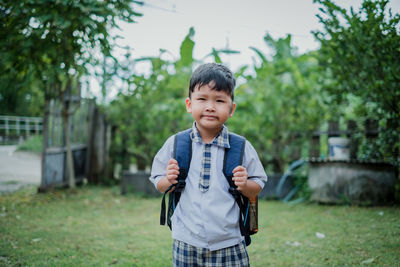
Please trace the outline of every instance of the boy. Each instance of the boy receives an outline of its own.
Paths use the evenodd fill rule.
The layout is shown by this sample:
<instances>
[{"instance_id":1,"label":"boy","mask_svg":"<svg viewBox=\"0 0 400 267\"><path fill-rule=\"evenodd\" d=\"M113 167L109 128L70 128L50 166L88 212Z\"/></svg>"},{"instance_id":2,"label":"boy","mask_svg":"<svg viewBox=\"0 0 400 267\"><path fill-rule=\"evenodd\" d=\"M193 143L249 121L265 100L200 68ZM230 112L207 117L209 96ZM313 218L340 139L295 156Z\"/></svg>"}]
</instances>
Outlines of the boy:
<instances>
[{"instance_id":1,"label":"boy","mask_svg":"<svg viewBox=\"0 0 400 267\"><path fill-rule=\"evenodd\" d=\"M186 100L186 110L193 115L194 121L190 137L192 141L192 157L185 187L172 217L173 259L173 266L249 266L249 259L239 225L239 208L229 190L229 185L223 173L223 164L225 148L229 148L228 129L224 124L233 114L235 110L234 95L235 79L231 71L221 64L210 63L199 66L194 72L190 80L189 96ZM242 166L237 166L233 171L234 175L233 180L238 190L247 197L253 197L258 195L267 180L266 174L255 150L246 140ZM154 158L150 179L160 192L165 192L170 185L176 184L179 171L178 162L172 158L173 152L174 136L171 136L166 142Z\"/></svg>"}]
</instances>

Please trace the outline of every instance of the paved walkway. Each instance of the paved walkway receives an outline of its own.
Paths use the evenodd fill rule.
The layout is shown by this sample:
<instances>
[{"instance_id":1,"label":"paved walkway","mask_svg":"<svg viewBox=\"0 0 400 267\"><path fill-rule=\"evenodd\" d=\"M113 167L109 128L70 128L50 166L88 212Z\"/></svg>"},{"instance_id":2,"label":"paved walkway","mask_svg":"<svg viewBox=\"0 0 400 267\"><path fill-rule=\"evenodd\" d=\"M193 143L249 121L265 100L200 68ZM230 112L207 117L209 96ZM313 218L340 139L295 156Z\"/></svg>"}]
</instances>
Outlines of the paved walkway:
<instances>
[{"instance_id":1,"label":"paved walkway","mask_svg":"<svg viewBox=\"0 0 400 267\"><path fill-rule=\"evenodd\" d=\"M40 156L29 152L25 152L15 151L18 146L0 146L0 194L2 193L11 192L28 185L39 186L41 181L41 163Z\"/></svg>"}]
</instances>

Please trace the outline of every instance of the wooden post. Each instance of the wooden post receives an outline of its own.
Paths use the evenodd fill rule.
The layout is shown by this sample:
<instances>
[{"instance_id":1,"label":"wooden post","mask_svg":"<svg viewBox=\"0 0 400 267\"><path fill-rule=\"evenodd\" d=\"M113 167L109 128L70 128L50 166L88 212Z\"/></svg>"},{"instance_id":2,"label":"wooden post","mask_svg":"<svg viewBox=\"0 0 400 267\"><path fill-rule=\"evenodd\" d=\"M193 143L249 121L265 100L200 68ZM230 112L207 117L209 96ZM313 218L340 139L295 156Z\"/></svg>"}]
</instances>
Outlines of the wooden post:
<instances>
[{"instance_id":1,"label":"wooden post","mask_svg":"<svg viewBox=\"0 0 400 267\"><path fill-rule=\"evenodd\" d=\"M46 186L46 162L47 154L46 154L48 146L49 133L48 129L50 110L50 101L49 97L45 94L44 110L43 114L42 135L42 144L41 165L41 184L39 188L38 187L38 192L45 192Z\"/></svg>"},{"instance_id":2,"label":"wooden post","mask_svg":"<svg viewBox=\"0 0 400 267\"><path fill-rule=\"evenodd\" d=\"M379 129L378 120L374 119L366 119L365 124L365 136L368 138L374 138L378 137L379 133Z\"/></svg>"},{"instance_id":3,"label":"wooden post","mask_svg":"<svg viewBox=\"0 0 400 267\"><path fill-rule=\"evenodd\" d=\"M9 134L9 125L8 121L9 123L8 118L7 116L5 119L5 128L6 136L10 135Z\"/></svg>"},{"instance_id":4,"label":"wooden post","mask_svg":"<svg viewBox=\"0 0 400 267\"><path fill-rule=\"evenodd\" d=\"M354 135L356 131L357 127L357 125L355 121L353 120L349 120L347 123L347 137L349 138L350 142L350 146L349 150L350 154L350 159L355 159L357 158L358 146L358 141L355 137Z\"/></svg>"},{"instance_id":5,"label":"wooden post","mask_svg":"<svg viewBox=\"0 0 400 267\"><path fill-rule=\"evenodd\" d=\"M316 132L315 131L312 135L310 143L310 147L309 156L311 158L316 158L320 157L320 133Z\"/></svg>"},{"instance_id":6,"label":"wooden post","mask_svg":"<svg viewBox=\"0 0 400 267\"><path fill-rule=\"evenodd\" d=\"M39 119L36 119L35 122L35 131L36 135L39 135Z\"/></svg>"},{"instance_id":7,"label":"wooden post","mask_svg":"<svg viewBox=\"0 0 400 267\"><path fill-rule=\"evenodd\" d=\"M96 160L95 162L96 158L92 159L94 152L95 147L95 143L96 121L96 114L97 112L94 100L89 102L88 113L88 140L87 144L86 165L86 170L88 182L93 184L97 182L96 179L95 175L93 173L93 169L95 168Z\"/></svg>"},{"instance_id":8,"label":"wooden post","mask_svg":"<svg viewBox=\"0 0 400 267\"><path fill-rule=\"evenodd\" d=\"M329 138L332 137L339 137L340 135L339 126L339 122L337 121L329 121L328 124L328 144L326 144L327 146L328 155L330 155Z\"/></svg>"},{"instance_id":9,"label":"wooden post","mask_svg":"<svg viewBox=\"0 0 400 267\"><path fill-rule=\"evenodd\" d=\"M396 139L392 141L392 154L394 162L400 163L399 162L400 158L398 157L400 156L399 149L398 147L394 145L400 139L398 139L399 137L398 136L396 141ZM392 132L397 132L398 135L397 128L398 130L399 121L394 118L389 118L387 122L387 129L390 129L394 131ZM396 170L399 171L400 167ZM398 175L399 179L400 179L400 178Z\"/></svg>"},{"instance_id":10,"label":"wooden post","mask_svg":"<svg viewBox=\"0 0 400 267\"><path fill-rule=\"evenodd\" d=\"M337 121L329 121L328 124L328 137L339 137L340 135L339 126L339 122Z\"/></svg>"},{"instance_id":11,"label":"wooden post","mask_svg":"<svg viewBox=\"0 0 400 267\"><path fill-rule=\"evenodd\" d=\"M19 119L20 118L16 117L15 122L16 122L16 126L17 136L20 136L20 126Z\"/></svg>"},{"instance_id":12,"label":"wooden post","mask_svg":"<svg viewBox=\"0 0 400 267\"><path fill-rule=\"evenodd\" d=\"M290 159L293 161L299 160L301 157L301 142L298 141L302 138L301 137L300 134L296 134L292 140L292 142L290 143L294 144L294 148L292 149Z\"/></svg>"},{"instance_id":13,"label":"wooden post","mask_svg":"<svg viewBox=\"0 0 400 267\"><path fill-rule=\"evenodd\" d=\"M30 135L30 120L27 118L25 118L25 125L26 137L27 139Z\"/></svg>"}]
</instances>

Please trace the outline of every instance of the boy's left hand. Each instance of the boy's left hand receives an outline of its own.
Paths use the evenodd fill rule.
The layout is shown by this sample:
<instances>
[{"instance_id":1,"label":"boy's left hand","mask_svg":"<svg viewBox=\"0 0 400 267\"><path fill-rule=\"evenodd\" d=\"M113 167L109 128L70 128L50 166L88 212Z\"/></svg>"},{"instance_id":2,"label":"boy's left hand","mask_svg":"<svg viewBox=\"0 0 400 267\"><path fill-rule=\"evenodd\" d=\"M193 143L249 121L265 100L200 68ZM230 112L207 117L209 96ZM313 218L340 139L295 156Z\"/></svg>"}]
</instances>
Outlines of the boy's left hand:
<instances>
[{"instance_id":1,"label":"boy's left hand","mask_svg":"<svg viewBox=\"0 0 400 267\"><path fill-rule=\"evenodd\" d=\"M237 166L233 171L233 180L236 186L237 186L237 190L242 191L247 185L248 174L246 168L242 166Z\"/></svg>"}]
</instances>

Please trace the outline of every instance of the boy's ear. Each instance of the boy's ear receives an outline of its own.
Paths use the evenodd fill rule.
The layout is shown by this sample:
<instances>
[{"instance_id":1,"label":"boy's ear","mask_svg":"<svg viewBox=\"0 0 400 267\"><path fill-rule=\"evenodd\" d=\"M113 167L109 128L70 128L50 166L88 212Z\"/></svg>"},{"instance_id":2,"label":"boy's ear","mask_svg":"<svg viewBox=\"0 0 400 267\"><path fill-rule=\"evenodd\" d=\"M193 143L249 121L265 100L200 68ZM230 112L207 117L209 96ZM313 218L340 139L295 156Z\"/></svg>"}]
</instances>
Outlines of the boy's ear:
<instances>
[{"instance_id":1,"label":"boy's ear","mask_svg":"<svg viewBox=\"0 0 400 267\"><path fill-rule=\"evenodd\" d=\"M232 117L234 113L236 106L236 105L237 104L233 103L231 108L230 117Z\"/></svg>"},{"instance_id":2,"label":"boy's ear","mask_svg":"<svg viewBox=\"0 0 400 267\"><path fill-rule=\"evenodd\" d=\"M185 99L187 100L185 101L186 105L187 112L190 113L192 112L191 104L191 100L189 97Z\"/></svg>"}]
</instances>

